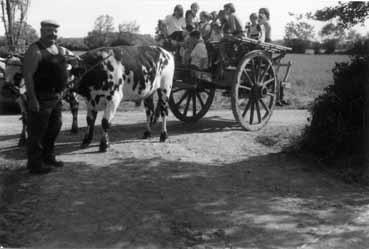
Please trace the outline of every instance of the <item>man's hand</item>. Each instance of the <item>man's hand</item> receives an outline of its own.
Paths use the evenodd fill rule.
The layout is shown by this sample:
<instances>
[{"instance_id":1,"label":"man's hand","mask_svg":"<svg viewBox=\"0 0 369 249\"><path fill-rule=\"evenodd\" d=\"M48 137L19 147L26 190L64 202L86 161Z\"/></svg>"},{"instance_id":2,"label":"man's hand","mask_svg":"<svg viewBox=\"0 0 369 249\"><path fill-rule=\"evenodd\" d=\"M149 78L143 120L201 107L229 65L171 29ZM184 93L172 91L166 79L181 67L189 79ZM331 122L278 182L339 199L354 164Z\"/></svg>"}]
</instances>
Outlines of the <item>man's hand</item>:
<instances>
[{"instance_id":1,"label":"man's hand","mask_svg":"<svg viewBox=\"0 0 369 249\"><path fill-rule=\"evenodd\" d=\"M29 98L28 102L29 108L29 110L35 112L39 112L40 108L39 103L37 99L38 98L32 97L34 98Z\"/></svg>"}]
</instances>

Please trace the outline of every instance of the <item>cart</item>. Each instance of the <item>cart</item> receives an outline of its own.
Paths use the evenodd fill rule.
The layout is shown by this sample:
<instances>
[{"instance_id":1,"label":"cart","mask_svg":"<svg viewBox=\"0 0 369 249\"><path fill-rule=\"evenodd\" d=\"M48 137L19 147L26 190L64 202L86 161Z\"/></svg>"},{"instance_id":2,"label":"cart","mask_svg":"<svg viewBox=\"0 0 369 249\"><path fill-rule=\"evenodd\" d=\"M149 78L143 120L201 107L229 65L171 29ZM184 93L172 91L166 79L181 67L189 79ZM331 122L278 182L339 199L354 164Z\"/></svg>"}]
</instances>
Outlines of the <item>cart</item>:
<instances>
[{"instance_id":1,"label":"cart","mask_svg":"<svg viewBox=\"0 0 369 249\"><path fill-rule=\"evenodd\" d=\"M206 44L208 49L209 57L209 61L212 67L205 71L201 71L189 68L176 60L173 88L169 100L169 106L175 117L184 122L191 123L198 121L207 113L211 106L217 89L223 89L228 92L231 99L231 105L234 117L238 121L242 128L248 131L253 131L258 130L266 125L272 114L279 93L279 89L282 84L288 84L287 81L291 65L290 61L282 65L281 60L291 48L269 43L262 43L256 40L245 38L233 38L230 40ZM225 68L220 61L219 56L220 46L226 49L229 60L229 65ZM281 68L285 68L283 77L278 77Z\"/></svg>"}]
</instances>

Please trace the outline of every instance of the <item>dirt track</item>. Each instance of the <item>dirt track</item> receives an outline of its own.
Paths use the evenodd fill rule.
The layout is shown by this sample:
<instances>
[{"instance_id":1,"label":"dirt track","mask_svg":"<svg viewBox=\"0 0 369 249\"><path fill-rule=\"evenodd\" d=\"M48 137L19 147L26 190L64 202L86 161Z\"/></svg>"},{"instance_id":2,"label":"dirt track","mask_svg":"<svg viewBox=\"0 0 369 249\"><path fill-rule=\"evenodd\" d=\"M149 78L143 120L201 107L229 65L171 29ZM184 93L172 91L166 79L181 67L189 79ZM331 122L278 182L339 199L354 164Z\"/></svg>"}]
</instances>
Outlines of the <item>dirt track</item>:
<instances>
[{"instance_id":1,"label":"dirt track","mask_svg":"<svg viewBox=\"0 0 369 249\"><path fill-rule=\"evenodd\" d=\"M297 248L369 248L369 198L365 189L345 184L318 171L314 161L306 157L282 152L282 148L294 137L299 134L306 123L307 113L301 110L276 111L267 127L258 132L243 132L234 121L230 110L220 111L210 111L206 117L195 125L184 125L171 117L168 125L169 139L167 143L159 143L159 125L152 139L141 141L145 118L143 112L118 113L111 131L112 146L107 154L98 153L98 133L91 147L82 150L78 148L83 134L82 129L78 135L69 135L70 115L65 112L63 131L57 144L58 157L67 163L65 167L45 176L29 176L24 168L25 162L24 151L15 147L17 135L20 129L16 116L0 116L0 167L13 169L9 171L1 171L4 188L0 189L3 199L0 205L0 246L27 246L53 248L90 247L103 248ZM85 126L84 115L80 115L80 125Z\"/></svg>"}]
</instances>

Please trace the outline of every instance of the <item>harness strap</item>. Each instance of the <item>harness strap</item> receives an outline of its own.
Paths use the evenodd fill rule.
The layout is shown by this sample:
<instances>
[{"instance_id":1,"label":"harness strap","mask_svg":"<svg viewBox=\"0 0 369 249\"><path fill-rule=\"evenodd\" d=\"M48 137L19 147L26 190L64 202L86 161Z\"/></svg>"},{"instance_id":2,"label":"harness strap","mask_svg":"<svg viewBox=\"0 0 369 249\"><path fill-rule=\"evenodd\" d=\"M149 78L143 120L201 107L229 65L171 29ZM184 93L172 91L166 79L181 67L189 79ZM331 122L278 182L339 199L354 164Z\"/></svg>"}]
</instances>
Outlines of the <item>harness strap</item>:
<instances>
[{"instance_id":1,"label":"harness strap","mask_svg":"<svg viewBox=\"0 0 369 249\"><path fill-rule=\"evenodd\" d=\"M107 59L113 55L111 52L109 55L105 57L101 60L92 66L88 69L76 80L73 88L78 88L83 77L86 75L98 66L99 64ZM70 84L72 84L71 82Z\"/></svg>"}]
</instances>

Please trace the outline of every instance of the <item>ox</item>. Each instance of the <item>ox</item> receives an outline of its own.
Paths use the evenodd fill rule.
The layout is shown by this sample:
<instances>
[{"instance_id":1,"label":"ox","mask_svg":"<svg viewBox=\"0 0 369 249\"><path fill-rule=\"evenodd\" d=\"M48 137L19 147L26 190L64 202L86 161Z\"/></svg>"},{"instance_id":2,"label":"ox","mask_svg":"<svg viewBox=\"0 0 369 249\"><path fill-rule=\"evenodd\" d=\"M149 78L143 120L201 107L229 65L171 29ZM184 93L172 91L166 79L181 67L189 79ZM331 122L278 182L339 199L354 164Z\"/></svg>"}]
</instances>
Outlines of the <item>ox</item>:
<instances>
[{"instance_id":1,"label":"ox","mask_svg":"<svg viewBox=\"0 0 369 249\"><path fill-rule=\"evenodd\" d=\"M101 123L103 132L100 142L99 149L101 152L105 152L109 146L108 130L111 126L111 122L121 101L135 101L144 100L144 104L146 112L146 130L143 135L143 139L151 136L151 128L160 115L162 119L162 125L160 137L160 141L164 142L168 137L166 125L166 120L168 113L168 101L172 85L174 73L174 59L171 53L157 46L144 46L140 47L128 46L121 46L117 47L109 47L96 49L81 55L82 64L77 68L72 69L77 76L76 90L80 95L85 97L87 108L87 131L80 147L85 148L90 144L93 138L94 128L97 112L104 110L103 118ZM153 96L156 92L158 99L155 107Z\"/></svg>"},{"instance_id":2,"label":"ox","mask_svg":"<svg viewBox=\"0 0 369 249\"><path fill-rule=\"evenodd\" d=\"M23 77L22 70L22 57L17 55L13 55L5 59L5 66L4 75L5 83L4 88L11 92L12 96L14 96L18 105L19 105L21 112L21 117L23 126L18 145L22 147L25 143L27 135L27 106L26 89ZM72 133L78 133L78 105L79 105L76 94L72 90L72 85L69 83L67 89L63 93L63 99L69 103L73 118L71 130ZM70 75L69 81L72 82L72 75Z\"/></svg>"}]
</instances>

